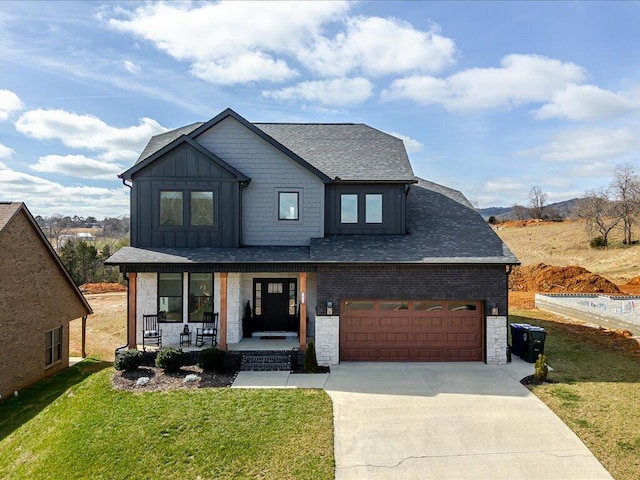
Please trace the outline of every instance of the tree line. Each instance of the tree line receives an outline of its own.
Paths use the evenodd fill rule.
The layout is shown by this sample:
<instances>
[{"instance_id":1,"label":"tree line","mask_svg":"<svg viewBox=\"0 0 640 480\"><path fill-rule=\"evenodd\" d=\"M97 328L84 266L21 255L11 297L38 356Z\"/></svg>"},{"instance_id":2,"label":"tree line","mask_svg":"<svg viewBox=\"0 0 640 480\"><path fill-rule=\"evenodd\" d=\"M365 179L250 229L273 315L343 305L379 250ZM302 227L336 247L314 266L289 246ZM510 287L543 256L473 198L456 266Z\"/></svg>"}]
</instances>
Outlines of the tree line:
<instances>
[{"instance_id":1,"label":"tree line","mask_svg":"<svg viewBox=\"0 0 640 480\"><path fill-rule=\"evenodd\" d=\"M584 197L578 200L573 214L584 221L591 246L596 247L603 247L608 245L611 232L618 228L622 229L623 237L623 243L627 245L634 243L633 237L635 227L640 221L640 177L631 164L626 163L615 167L613 171L613 180L607 185L585 191ZM527 206L516 204L512 205L512 212L517 219L522 220L530 218L544 220L560 220L561 216L547 205L548 194L538 186L533 186L528 195L529 202Z\"/></svg>"},{"instance_id":2,"label":"tree line","mask_svg":"<svg viewBox=\"0 0 640 480\"><path fill-rule=\"evenodd\" d=\"M103 220L98 220L92 216L85 217L73 216L64 216L59 214L55 214L47 217L44 217L39 215L34 218L47 237L51 240L55 240L54 246L57 246L59 237L67 230L74 228L83 228L100 229L98 234L104 237L117 238L121 238L129 236L130 226L130 220L128 216L103 218Z\"/></svg>"}]
</instances>

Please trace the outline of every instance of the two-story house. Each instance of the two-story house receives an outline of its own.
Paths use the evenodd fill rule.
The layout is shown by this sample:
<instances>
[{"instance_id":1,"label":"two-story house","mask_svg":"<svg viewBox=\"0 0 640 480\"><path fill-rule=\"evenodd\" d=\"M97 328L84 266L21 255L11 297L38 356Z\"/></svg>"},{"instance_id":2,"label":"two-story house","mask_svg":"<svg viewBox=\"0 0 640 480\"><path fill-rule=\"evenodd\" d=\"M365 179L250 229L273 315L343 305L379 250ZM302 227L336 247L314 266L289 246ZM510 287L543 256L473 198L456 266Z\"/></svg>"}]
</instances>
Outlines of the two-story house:
<instances>
[{"instance_id":1,"label":"two-story house","mask_svg":"<svg viewBox=\"0 0 640 480\"><path fill-rule=\"evenodd\" d=\"M108 262L119 265L129 282L128 342L131 348L141 343L141 315L162 311L164 344L175 343L185 324L202 322L203 309L219 312L219 345L223 348L242 341L244 308L249 301L253 314L254 335L295 332L302 350L313 336L320 363L329 364L347 360L388 361L468 361L505 362L507 349L507 282L511 267L519 262L461 193L415 177L402 140L363 124L315 124L251 123L229 108L206 123L196 123L153 137L133 166L119 176L131 189L131 247L121 249Z\"/></svg>"}]
</instances>

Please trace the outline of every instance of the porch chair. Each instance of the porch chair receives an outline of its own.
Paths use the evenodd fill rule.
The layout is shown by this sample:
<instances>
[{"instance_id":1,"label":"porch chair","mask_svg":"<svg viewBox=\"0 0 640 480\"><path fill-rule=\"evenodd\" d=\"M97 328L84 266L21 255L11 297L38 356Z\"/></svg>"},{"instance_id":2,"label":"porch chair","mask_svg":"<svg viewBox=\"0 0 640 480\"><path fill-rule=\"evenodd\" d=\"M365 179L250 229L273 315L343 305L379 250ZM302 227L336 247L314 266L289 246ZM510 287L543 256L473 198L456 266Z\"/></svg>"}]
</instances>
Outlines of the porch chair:
<instances>
[{"instance_id":1,"label":"porch chair","mask_svg":"<svg viewBox=\"0 0 640 480\"><path fill-rule=\"evenodd\" d=\"M213 347L217 346L218 317L219 313L207 312L203 312L203 321L202 328L198 327L196 331L196 346L199 347L203 346L205 342L205 338L211 338L211 346Z\"/></svg>"},{"instance_id":2,"label":"porch chair","mask_svg":"<svg viewBox=\"0 0 640 480\"><path fill-rule=\"evenodd\" d=\"M158 322L160 315L156 314L146 315L143 315L143 329L142 334L143 351L146 351L146 345L153 346L162 347L162 331L159 327Z\"/></svg>"}]
</instances>

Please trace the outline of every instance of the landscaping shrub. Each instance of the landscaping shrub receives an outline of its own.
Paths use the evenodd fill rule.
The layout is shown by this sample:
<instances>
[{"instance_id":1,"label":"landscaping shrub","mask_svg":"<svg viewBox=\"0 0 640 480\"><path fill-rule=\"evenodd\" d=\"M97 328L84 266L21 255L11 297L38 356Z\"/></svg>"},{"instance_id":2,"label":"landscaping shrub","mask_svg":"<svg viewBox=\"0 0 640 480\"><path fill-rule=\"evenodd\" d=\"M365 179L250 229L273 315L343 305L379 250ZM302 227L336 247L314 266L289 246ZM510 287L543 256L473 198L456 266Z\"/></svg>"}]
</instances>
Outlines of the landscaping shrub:
<instances>
[{"instance_id":1,"label":"landscaping shrub","mask_svg":"<svg viewBox=\"0 0 640 480\"><path fill-rule=\"evenodd\" d=\"M535 371L534 376L537 382L542 382L546 381L548 374L548 368L546 356L542 354L539 354L535 364Z\"/></svg>"},{"instance_id":2,"label":"landscaping shrub","mask_svg":"<svg viewBox=\"0 0 640 480\"><path fill-rule=\"evenodd\" d=\"M307 373L315 373L318 368L316 353L314 341L310 341L308 345L305 353L304 360L304 371Z\"/></svg>"},{"instance_id":3,"label":"landscaping shrub","mask_svg":"<svg viewBox=\"0 0 640 480\"><path fill-rule=\"evenodd\" d=\"M597 236L597 237L592 238L590 242L590 247L593 248L597 248L606 247L607 243L605 239L601 236Z\"/></svg>"},{"instance_id":4,"label":"landscaping shrub","mask_svg":"<svg viewBox=\"0 0 640 480\"><path fill-rule=\"evenodd\" d=\"M488 223L492 225L494 225L498 223L496 217L492 215L488 219Z\"/></svg>"},{"instance_id":5,"label":"landscaping shrub","mask_svg":"<svg viewBox=\"0 0 640 480\"><path fill-rule=\"evenodd\" d=\"M178 350L173 348L166 348L159 351L156 358L156 366L163 369L167 372L175 372L179 370L184 364L184 358L182 350Z\"/></svg>"},{"instance_id":6,"label":"landscaping shrub","mask_svg":"<svg viewBox=\"0 0 640 480\"><path fill-rule=\"evenodd\" d=\"M225 352L217 348L213 347L204 349L199 353L198 360L198 366L204 370L221 370L224 368Z\"/></svg>"},{"instance_id":7,"label":"landscaping shrub","mask_svg":"<svg viewBox=\"0 0 640 480\"><path fill-rule=\"evenodd\" d=\"M122 371L132 371L137 369L141 365L142 361L142 357L140 353L135 349L129 349L124 352L117 355L114 362L114 366L117 370Z\"/></svg>"}]
</instances>

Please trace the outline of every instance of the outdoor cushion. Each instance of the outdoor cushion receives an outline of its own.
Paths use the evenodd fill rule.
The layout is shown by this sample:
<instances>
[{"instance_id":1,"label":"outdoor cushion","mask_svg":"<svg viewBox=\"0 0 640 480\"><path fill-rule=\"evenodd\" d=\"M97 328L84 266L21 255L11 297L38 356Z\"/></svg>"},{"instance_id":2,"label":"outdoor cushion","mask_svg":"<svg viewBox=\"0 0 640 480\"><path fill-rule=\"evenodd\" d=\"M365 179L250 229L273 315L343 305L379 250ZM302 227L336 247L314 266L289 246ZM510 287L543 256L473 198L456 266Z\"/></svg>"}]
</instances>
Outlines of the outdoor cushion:
<instances>
[{"instance_id":1,"label":"outdoor cushion","mask_svg":"<svg viewBox=\"0 0 640 480\"><path fill-rule=\"evenodd\" d=\"M203 334L206 335L213 335L214 332L213 329L203 329Z\"/></svg>"},{"instance_id":2,"label":"outdoor cushion","mask_svg":"<svg viewBox=\"0 0 640 480\"><path fill-rule=\"evenodd\" d=\"M144 336L147 337L154 337L159 335L159 332L156 330L148 330L144 331Z\"/></svg>"}]
</instances>

